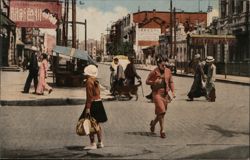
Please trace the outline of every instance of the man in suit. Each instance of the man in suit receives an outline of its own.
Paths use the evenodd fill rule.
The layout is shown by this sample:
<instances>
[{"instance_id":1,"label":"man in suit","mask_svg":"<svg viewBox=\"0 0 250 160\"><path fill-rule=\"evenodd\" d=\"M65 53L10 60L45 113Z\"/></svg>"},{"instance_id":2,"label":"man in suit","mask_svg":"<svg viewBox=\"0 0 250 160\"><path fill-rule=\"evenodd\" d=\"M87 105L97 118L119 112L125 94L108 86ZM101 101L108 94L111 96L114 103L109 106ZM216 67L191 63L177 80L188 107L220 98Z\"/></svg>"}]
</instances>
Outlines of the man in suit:
<instances>
[{"instance_id":1,"label":"man in suit","mask_svg":"<svg viewBox=\"0 0 250 160\"><path fill-rule=\"evenodd\" d=\"M24 87L24 91L23 89L22 93L29 93L30 86L33 79L33 81L35 89L34 93L36 93L36 90L38 82L38 72L39 68L38 66L37 51L36 47L32 47L31 50L32 48L32 53L28 67L29 70L29 74L26 80L25 86Z\"/></svg>"}]
</instances>

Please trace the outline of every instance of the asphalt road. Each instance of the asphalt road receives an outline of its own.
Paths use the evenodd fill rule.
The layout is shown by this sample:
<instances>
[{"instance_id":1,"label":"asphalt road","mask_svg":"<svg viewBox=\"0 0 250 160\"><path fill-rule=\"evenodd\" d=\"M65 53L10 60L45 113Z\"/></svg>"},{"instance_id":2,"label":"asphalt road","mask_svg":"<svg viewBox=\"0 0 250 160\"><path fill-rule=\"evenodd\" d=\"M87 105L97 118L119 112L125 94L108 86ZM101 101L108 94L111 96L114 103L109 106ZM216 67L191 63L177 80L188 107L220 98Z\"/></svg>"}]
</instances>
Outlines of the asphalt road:
<instances>
[{"instance_id":1,"label":"asphalt road","mask_svg":"<svg viewBox=\"0 0 250 160\"><path fill-rule=\"evenodd\" d=\"M104 103L109 121L103 125L104 129L104 148L92 151L84 151L83 147L89 143L88 137L80 137L75 134L75 124L84 106L6 106L0 108L0 126L1 148L0 157L3 158L107 158L151 159L173 159L178 158L191 159L195 158L204 159L245 159L249 158L249 87L238 85L220 83L216 83L216 88L217 98L215 103L206 102L204 97L191 102L186 101L186 95L192 83L192 78L174 77L177 98L169 105L166 116L165 123L167 138L162 140L159 136L159 127L156 128L156 134L154 135L149 132L149 122L154 116L154 107L153 103L149 103L142 95L141 89L139 89L139 97L138 101L133 100L127 101L109 101ZM109 87L109 68L105 65L99 65L99 79L103 86ZM142 78L143 82L143 89L145 95L150 92L150 87L145 85L145 81L148 71L138 71Z\"/></svg>"}]
</instances>

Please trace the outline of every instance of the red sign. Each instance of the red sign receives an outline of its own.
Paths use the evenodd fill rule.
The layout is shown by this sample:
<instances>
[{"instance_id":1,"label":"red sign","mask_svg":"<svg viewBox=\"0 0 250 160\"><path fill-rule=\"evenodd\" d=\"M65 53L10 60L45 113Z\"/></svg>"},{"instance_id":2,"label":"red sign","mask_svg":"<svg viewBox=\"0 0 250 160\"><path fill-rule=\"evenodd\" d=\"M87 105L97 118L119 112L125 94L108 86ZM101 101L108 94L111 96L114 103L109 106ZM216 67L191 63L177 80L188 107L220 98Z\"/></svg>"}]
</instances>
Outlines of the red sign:
<instances>
[{"instance_id":1,"label":"red sign","mask_svg":"<svg viewBox=\"0 0 250 160\"><path fill-rule=\"evenodd\" d=\"M22 27L43 28L56 28L60 18L61 18L62 8L62 7L61 3L54 1L46 2L36 1L14 0L10 0L10 19L15 22L17 27Z\"/></svg>"}]
</instances>

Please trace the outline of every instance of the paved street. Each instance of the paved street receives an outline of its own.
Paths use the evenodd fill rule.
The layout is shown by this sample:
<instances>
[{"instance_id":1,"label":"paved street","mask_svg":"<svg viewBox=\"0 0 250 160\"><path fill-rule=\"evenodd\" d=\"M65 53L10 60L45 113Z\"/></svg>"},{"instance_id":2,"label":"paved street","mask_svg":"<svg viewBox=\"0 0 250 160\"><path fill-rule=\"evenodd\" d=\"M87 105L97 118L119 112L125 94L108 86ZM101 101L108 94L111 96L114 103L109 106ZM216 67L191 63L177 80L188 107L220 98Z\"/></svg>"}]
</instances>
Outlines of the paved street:
<instances>
[{"instance_id":1,"label":"paved street","mask_svg":"<svg viewBox=\"0 0 250 160\"><path fill-rule=\"evenodd\" d=\"M206 102L204 98L199 98L192 102L186 102L186 95L192 83L192 78L184 77L174 77L177 98L169 105L165 121L167 138L162 140L159 136L159 127L156 128L156 135L152 135L149 131L149 122L154 116L154 107L153 103L149 103L142 95L141 87L139 90L139 100L121 101L105 101L104 103L109 120L104 125L104 140L105 148L91 151L84 151L83 147L89 143L88 137L80 137L75 134L75 125L83 107L82 105L62 106L2 106L0 109L0 115L1 157L16 158L98 158L154 159L197 158L203 159L207 158L220 159L245 159L249 158L249 87L241 85L228 84L217 82L216 85L217 98L215 103ZM109 87L109 69L107 65L99 65L99 79L103 86ZM144 95L148 94L150 91L150 87L145 85L146 76L150 72L141 70L137 72L142 76Z\"/></svg>"}]
</instances>

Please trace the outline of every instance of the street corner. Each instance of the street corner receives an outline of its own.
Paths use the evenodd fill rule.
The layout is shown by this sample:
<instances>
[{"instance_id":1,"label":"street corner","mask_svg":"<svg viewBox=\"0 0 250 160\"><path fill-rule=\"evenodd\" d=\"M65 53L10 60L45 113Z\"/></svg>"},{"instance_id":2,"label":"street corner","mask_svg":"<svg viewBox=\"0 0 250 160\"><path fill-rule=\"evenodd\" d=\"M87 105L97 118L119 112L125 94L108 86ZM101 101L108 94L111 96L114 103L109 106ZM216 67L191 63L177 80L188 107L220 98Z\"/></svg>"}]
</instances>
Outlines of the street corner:
<instances>
[{"instance_id":1,"label":"street corner","mask_svg":"<svg viewBox=\"0 0 250 160\"><path fill-rule=\"evenodd\" d=\"M135 156L144 155L152 153L153 152L149 150L144 148L145 147L139 147L135 145L133 146L128 147L124 146L106 146L103 148L102 149L90 150L87 152L87 156L96 157L116 158L119 157L128 157Z\"/></svg>"}]
</instances>

